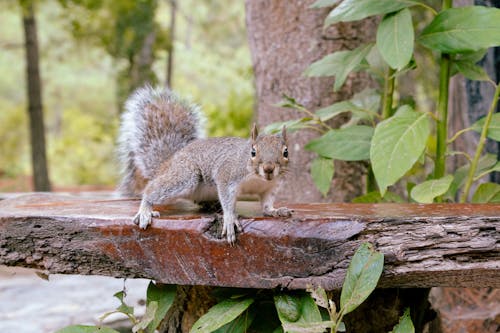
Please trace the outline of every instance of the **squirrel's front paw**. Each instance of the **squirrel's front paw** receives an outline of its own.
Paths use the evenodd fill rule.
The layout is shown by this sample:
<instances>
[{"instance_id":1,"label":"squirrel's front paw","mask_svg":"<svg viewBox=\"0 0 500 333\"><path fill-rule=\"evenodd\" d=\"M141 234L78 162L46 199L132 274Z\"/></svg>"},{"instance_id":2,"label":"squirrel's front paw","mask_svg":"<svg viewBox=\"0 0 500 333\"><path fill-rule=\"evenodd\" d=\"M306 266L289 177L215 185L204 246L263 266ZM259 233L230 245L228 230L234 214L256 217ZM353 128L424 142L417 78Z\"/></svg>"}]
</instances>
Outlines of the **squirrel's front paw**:
<instances>
[{"instance_id":1,"label":"squirrel's front paw","mask_svg":"<svg viewBox=\"0 0 500 333\"><path fill-rule=\"evenodd\" d=\"M222 233L222 237L226 236L228 242L232 247L235 243L236 241L236 237L235 226L237 230L241 232L243 229L238 219L234 216L230 216L228 217L224 216L224 219Z\"/></svg>"},{"instance_id":2,"label":"squirrel's front paw","mask_svg":"<svg viewBox=\"0 0 500 333\"><path fill-rule=\"evenodd\" d=\"M288 217L292 216L293 210L290 209L286 207L280 207L280 208L264 211L264 215L266 216L279 217Z\"/></svg>"},{"instance_id":3,"label":"squirrel's front paw","mask_svg":"<svg viewBox=\"0 0 500 333\"><path fill-rule=\"evenodd\" d=\"M135 216L133 220L135 224L140 225L138 226L142 229L146 229L151 223L152 217L158 217L160 216L159 212L155 211L152 211L148 212L138 212Z\"/></svg>"}]
</instances>

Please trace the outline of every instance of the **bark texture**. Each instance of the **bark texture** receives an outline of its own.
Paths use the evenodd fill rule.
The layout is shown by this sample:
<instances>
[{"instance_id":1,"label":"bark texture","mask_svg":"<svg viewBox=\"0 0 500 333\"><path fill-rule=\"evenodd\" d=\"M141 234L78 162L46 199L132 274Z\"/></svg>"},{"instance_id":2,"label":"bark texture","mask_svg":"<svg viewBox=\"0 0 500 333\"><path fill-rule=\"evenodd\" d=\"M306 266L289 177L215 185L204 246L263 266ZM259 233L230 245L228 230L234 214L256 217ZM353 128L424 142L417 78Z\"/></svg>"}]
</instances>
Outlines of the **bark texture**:
<instances>
[{"instance_id":1,"label":"bark texture","mask_svg":"<svg viewBox=\"0 0 500 333\"><path fill-rule=\"evenodd\" d=\"M379 287L422 287L442 286L467 287L480 285L484 287L500 287L500 205L436 204L432 205L390 204L316 204L292 205L296 212L291 219L264 218L260 215L256 203L240 203L239 208L245 233L239 234L236 246L232 247L218 237L216 218L191 211L180 211L178 206L159 207L163 217L154 220L152 227L143 232L131 221L140 204L138 200L96 200L50 195L28 195L0 202L0 264L33 267L52 273L105 275L119 277L143 277L170 284L236 287L305 289L307 285L320 285L329 290L340 288L350 259L356 248L363 242L370 242L385 255L385 268Z\"/></svg>"},{"instance_id":2,"label":"bark texture","mask_svg":"<svg viewBox=\"0 0 500 333\"><path fill-rule=\"evenodd\" d=\"M273 122L297 118L301 116L298 112L274 106L282 99L283 94L291 96L312 111L350 97L353 93L358 92L371 83L367 75L363 74L351 75L342 90L333 94L333 78L308 78L303 75L304 70L313 62L332 52L345 49L353 49L366 41L373 40L376 29L374 18L350 24L341 23L324 30L323 25L328 9L309 9L314 0L295 0L292 5L289 1L273 0L246 0L246 15L248 35L254 70L257 101L257 121L261 127ZM350 163L340 162L336 163L335 176L333 183L333 189L327 199L322 198L318 190L314 187L310 174L310 162L316 156L302 149L304 145L318 134L311 131L302 131L290 136L290 154L293 167L286 183L279 195L281 199L290 202L348 201L361 194L365 169L361 163ZM331 125L336 126L347 119L343 118Z\"/></svg>"},{"instance_id":3,"label":"bark texture","mask_svg":"<svg viewBox=\"0 0 500 333\"><path fill-rule=\"evenodd\" d=\"M25 40L26 60L26 70L28 109L30 128L31 149L34 186L34 191L51 191L48 173L46 153L45 134L42 101L41 85L39 65L39 58L37 30L35 15L32 1L25 1L22 6L23 12L23 24Z\"/></svg>"}]
</instances>

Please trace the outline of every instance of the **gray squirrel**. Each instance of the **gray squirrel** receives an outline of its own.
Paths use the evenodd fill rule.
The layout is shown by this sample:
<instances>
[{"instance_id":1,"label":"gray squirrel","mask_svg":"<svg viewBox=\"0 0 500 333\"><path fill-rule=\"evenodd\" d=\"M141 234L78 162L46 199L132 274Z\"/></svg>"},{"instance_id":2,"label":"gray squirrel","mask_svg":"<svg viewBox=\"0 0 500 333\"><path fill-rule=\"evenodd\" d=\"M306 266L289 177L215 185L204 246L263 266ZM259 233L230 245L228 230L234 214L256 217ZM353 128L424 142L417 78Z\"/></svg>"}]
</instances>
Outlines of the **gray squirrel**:
<instances>
[{"instance_id":1,"label":"gray squirrel","mask_svg":"<svg viewBox=\"0 0 500 333\"><path fill-rule=\"evenodd\" d=\"M258 134L255 124L252 130L251 138L247 140L235 137L204 138L203 119L199 107L184 100L168 89L153 88L149 85L138 89L126 101L119 134L118 144L123 170L122 180L118 189L121 194L129 196L142 196L140 207L134 218L134 223L144 230L151 224L152 217L160 217L159 212L153 210L153 205L164 204L179 198L189 199L197 203L219 201L223 211L223 225L222 234L232 246L236 240L235 228L242 232L242 227L235 211L237 196L245 194L255 194L260 197L263 214L267 216L284 217L291 216L292 211L286 207L274 208L275 191L287 170L289 159L285 126L279 134L267 135Z\"/></svg>"}]
</instances>

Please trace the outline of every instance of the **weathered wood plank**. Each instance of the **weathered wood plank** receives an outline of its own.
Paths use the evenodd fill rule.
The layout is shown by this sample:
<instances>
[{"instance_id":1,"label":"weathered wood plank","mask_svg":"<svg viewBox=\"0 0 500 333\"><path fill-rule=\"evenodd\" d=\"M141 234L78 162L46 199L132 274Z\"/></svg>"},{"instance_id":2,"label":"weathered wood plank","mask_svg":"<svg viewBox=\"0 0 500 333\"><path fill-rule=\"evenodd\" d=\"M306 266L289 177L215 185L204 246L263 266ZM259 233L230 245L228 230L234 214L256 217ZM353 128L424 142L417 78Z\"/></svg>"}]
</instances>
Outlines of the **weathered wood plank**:
<instances>
[{"instance_id":1,"label":"weathered wood plank","mask_svg":"<svg viewBox=\"0 0 500 333\"><path fill-rule=\"evenodd\" d=\"M33 267L53 273L108 275L118 277L144 277L167 283L260 288L304 288L310 284L321 285L327 289L340 288L350 258L361 242L368 241L385 254L386 262L380 287L484 286L500 288L500 205L442 204L423 205L411 204L318 204L294 205L295 213L291 219L279 219L263 217L258 213L257 203L240 203L239 207L245 232L239 235L234 248L218 237L216 218L212 215L203 215L187 206L160 206L162 217L154 220L152 227L145 231L141 230L131 222L139 204L138 200L105 200L47 194L32 194L0 201L0 264Z\"/></svg>"}]
</instances>

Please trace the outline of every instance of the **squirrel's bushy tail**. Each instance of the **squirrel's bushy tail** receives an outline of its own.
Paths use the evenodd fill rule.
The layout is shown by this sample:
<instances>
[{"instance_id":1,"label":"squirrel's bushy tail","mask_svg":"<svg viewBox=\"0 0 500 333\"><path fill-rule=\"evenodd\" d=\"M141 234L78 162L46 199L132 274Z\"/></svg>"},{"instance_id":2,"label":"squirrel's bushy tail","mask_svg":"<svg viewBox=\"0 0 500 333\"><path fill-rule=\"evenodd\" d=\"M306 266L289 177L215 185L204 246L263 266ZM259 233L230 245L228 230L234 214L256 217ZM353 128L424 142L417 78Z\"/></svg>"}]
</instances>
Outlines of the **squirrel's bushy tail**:
<instances>
[{"instance_id":1,"label":"squirrel's bushy tail","mask_svg":"<svg viewBox=\"0 0 500 333\"><path fill-rule=\"evenodd\" d=\"M122 116L118 142L120 160L122 167L122 179L118 189L122 195L140 195L148 181L153 178L160 165L174 153L193 140L204 136L202 115L198 106L182 99L173 92L164 88L153 88L149 85L138 89L129 97L125 104L125 110Z\"/></svg>"}]
</instances>

